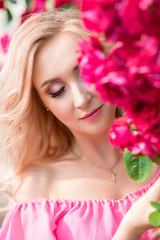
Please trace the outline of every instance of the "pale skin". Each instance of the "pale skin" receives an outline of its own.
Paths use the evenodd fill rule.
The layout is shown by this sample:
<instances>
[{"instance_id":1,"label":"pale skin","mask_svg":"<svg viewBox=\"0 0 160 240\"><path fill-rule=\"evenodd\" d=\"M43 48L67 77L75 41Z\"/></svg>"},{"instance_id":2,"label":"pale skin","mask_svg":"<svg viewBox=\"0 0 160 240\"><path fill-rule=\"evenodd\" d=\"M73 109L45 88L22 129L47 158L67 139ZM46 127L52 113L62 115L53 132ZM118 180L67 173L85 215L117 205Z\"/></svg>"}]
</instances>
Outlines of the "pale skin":
<instances>
[{"instance_id":1,"label":"pale skin","mask_svg":"<svg viewBox=\"0 0 160 240\"><path fill-rule=\"evenodd\" d=\"M101 101L93 86L89 87L85 85L81 79L79 71L77 67L77 56L76 51L78 48L77 41L80 37L70 32L58 33L55 37L47 41L38 52L35 58L33 73L33 84L39 95L44 105L61 121L71 130L75 138L72 148L66 155L55 161L39 165L29 166L19 177L21 184L15 196L15 201L23 201L42 198L77 200L112 199L118 199L122 198L127 194L141 188L151 181L157 173L159 166L154 164L150 175L148 179L142 183L138 183L129 178L126 172L125 167L118 149L114 148L108 141L108 131L115 117L115 107L107 104ZM148 215L152 208L149 204L150 200L154 201L159 200L159 188L160 178L159 183L154 185L145 196L140 199L125 216L117 232L112 240L120 240L124 239L137 240L144 231L151 227L148 223ZM82 119L83 116L100 107L102 106L95 117L92 119ZM111 168L115 163L114 171L116 174L116 184L112 178L110 172L101 168ZM52 99L51 94L57 94L60 94ZM145 212L141 213L141 203ZM38 184L35 190L34 183L38 181ZM139 220L139 213L144 217ZM46 80L54 80L47 83ZM95 167L91 162L100 168ZM126 228L126 221L128 227Z\"/></svg>"}]
</instances>

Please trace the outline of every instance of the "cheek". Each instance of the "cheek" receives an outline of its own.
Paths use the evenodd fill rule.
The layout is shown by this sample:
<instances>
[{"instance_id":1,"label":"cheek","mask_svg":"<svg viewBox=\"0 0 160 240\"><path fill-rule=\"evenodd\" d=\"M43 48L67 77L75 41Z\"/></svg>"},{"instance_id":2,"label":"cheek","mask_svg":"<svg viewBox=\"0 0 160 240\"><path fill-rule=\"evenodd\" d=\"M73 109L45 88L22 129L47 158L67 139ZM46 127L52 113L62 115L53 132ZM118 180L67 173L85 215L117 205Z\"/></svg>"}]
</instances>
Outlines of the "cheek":
<instances>
[{"instance_id":1,"label":"cheek","mask_svg":"<svg viewBox=\"0 0 160 240\"><path fill-rule=\"evenodd\" d=\"M109 103L104 102L104 107L105 105L106 111L107 111L109 116L114 116L115 118L116 106L112 105L107 104Z\"/></svg>"},{"instance_id":2,"label":"cheek","mask_svg":"<svg viewBox=\"0 0 160 240\"><path fill-rule=\"evenodd\" d=\"M67 104L66 105L66 100L65 102L61 101L63 102L49 104L48 106L50 110L60 121L64 123L73 118L73 110L71 105Z\"/></svg>"},{"instance_id":3,"label":"cheek","mask_svg":"<svg viewBox=\"0 0 160 240\"><path fill-rule=\"evenodd\" d=\"M50 112L52 112L57 118L63 122L65 118L67 118L71 115L72 109L71 103L67 102L66 99L61 99L57 97L58 98L52 98L49 96L46 97L45 94L38 93L39 96L44 106L50 110Z\"/></svg>"},{"instance_id":4,"label":"cheek","mask_svg":"<svg viewBox=\"0 0 160 240\"><path fill-rule=\"evenodd\" d=\"M109 121L112 126L114 120L116 116L116 107L112 105L107 105L109 104L105 103L106 107L106 115L108 119L108 123Z\"/></svg>"},{"instance_id":5,"label":"cheek","mask_svg":"<svg viewBox=\"0 0 160 240\"><path fill-rule=\"evenodd\" d=\"M95 84L92 84L88 85L85 83L83 84L85 84L92 95L97 97L101 99L99 94L97 90L96 91L96 87Z\"/></svg>"}]
</instances>

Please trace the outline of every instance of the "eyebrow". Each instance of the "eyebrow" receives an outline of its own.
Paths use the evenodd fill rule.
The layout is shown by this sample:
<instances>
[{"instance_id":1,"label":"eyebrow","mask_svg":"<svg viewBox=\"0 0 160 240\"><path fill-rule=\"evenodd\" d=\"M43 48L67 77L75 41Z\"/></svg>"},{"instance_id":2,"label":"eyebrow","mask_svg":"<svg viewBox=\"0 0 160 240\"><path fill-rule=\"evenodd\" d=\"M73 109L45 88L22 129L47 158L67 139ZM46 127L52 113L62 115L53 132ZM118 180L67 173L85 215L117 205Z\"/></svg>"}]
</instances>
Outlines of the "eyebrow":
<instances>
[{"instance_id":1,"label":"eyebrow","mask_svg":"<svg viewBox=\"0 0 160 240\"><path fill-rule=\"evenodd\" d=\"M61 79L58 77L54 77L56 78L49 79L44 81L41 86L40 88L41 88L50 83L51 82L57 81ZM77 64L73 69L73 73L74 72L79 68Z\"/></svg>"}]
</instances>

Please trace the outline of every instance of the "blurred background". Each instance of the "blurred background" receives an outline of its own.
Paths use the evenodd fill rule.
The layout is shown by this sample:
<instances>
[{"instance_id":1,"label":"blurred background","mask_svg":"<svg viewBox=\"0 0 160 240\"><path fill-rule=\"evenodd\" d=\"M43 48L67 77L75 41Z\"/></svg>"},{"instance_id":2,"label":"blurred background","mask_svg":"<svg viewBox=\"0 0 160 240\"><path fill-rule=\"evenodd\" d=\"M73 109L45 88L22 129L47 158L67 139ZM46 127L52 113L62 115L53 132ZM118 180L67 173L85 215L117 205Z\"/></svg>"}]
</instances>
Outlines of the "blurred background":
<instances>
[{"instance_id":1,"label":"blurred background","mask_svg":"<svg viewBox=\"0 0 160 240\"><path fill-rule=\"evenodd\" d=\"M16 31L27 17L32 13L33 13L59 7L70 8L74 8L79 6L80 0L0 0L0 69L2 68L10 41Z\"/></svg>"}]
</instances>

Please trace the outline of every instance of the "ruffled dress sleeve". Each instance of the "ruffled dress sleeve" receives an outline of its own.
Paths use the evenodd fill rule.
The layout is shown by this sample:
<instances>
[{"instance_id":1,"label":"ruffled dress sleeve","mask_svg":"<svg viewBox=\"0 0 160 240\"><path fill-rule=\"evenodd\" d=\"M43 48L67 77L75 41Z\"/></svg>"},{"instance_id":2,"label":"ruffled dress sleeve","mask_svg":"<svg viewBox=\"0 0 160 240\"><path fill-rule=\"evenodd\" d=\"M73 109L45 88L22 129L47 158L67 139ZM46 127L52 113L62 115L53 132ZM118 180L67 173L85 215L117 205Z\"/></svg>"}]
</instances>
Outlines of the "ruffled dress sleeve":
<instances>
[{"instance_id":1,"label":"ruffled dress sleeve","mask_svg":"<svg viewBox=\"0 0 160 240\"><path fill-rule=\"evenodd\" d=\"M14 203L12 207L8 213L3 223L2 227L0 231L0 240L32 240L30 239L37 240L57 240L56 233L57 224L56 222L61 215L61 214L65 214L66 205L62 206L63 202L59 203L55 202L52 202L52 206L49 201L43 201L30 201L22 203Z\"/></svg>"},{"instance_id":2,"label":"ruffled dress sleeve","mask_svg":"<svg viewBox=\"0 0 160 240\"><path fill-rule=\"evenodd\" d=\"M160 169L153 180L143 188L128 194L123 198L116 200L109 199L93 200L76 200L54 199L40 199L23 202L14 203L11 209L6 216L1 229L0 230L0 240L111 240L115 233L121 221L127 212L134 203L137 200L146 193L160 175ZM141 236L140 240L151 240L152 235L156 229L150 229Z\"/></svg>"}]
</instances>

